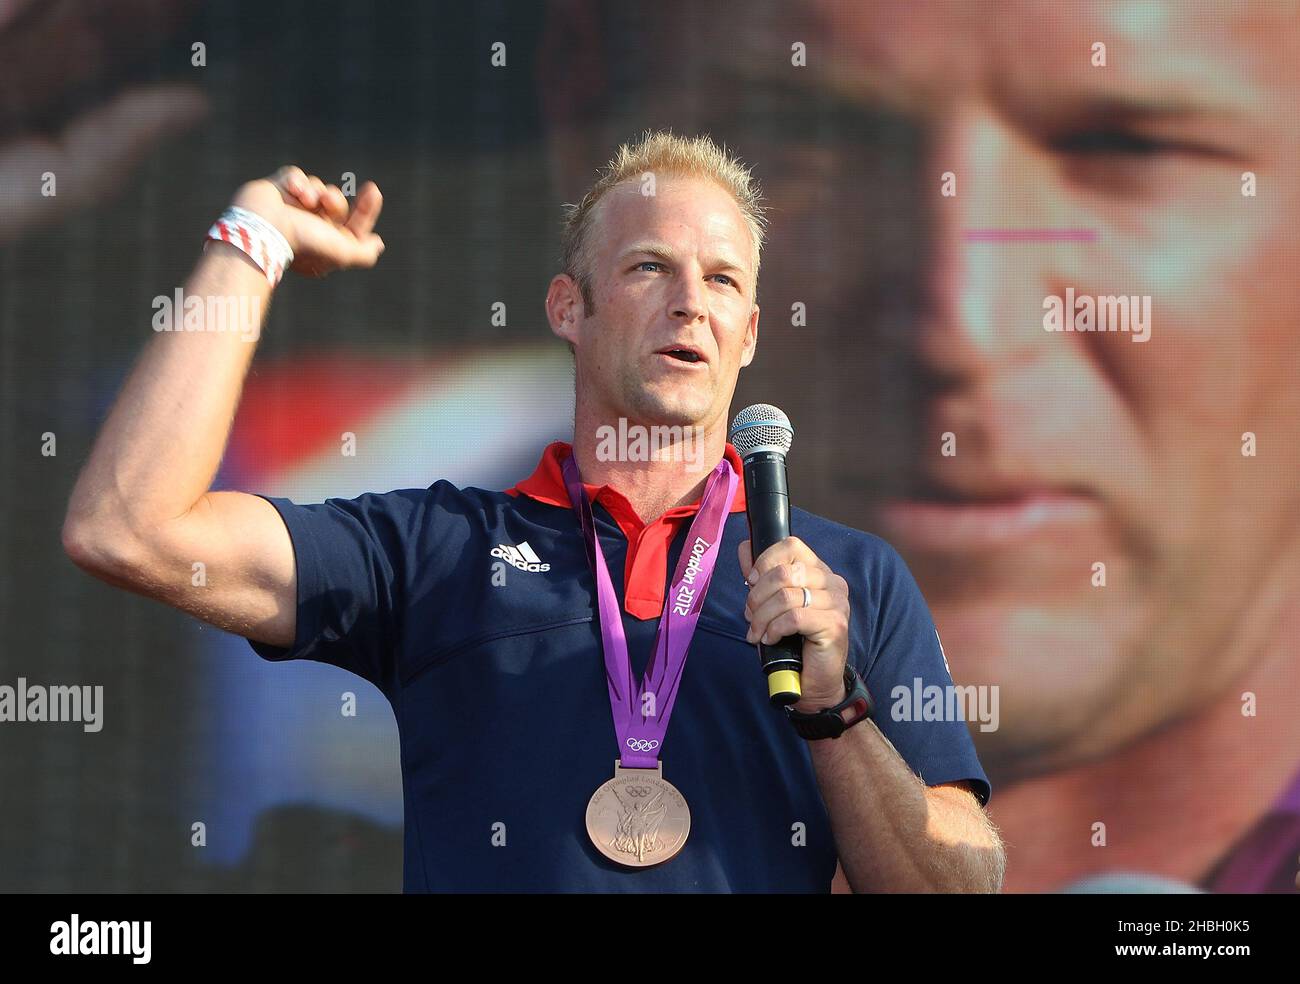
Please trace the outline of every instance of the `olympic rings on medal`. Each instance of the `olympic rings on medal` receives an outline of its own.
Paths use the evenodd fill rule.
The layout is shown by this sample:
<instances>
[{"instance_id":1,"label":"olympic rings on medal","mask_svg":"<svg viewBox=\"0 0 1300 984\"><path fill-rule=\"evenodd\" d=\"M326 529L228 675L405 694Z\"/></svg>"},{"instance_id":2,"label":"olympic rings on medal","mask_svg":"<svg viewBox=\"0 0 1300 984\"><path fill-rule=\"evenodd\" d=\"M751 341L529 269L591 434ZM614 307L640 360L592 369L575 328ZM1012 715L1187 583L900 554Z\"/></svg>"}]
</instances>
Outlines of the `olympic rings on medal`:
<instances>
[{"instance_id":1,"label":"olympic rings on medal","mask_svg":"<svg viewBox=\"0 0 1300 984\"><path fill-rule=\"evenodd\" d=\"M642 798L650 795L653 790L650 786L630 786L625 788L625 792L630 796L634 798Z\"/></svg>"},{"instance_id":2,"label":"olympic rings on medal","mask_svg":"<svg viewBox=\"0 0 1300 984\"><path fill-rule=\"evenodd\" d=\"M629 737L625 743L630 750L644 752L654 750L658 748L661 742L655 739L640 739Z\"/></svg>"}]
</instances>

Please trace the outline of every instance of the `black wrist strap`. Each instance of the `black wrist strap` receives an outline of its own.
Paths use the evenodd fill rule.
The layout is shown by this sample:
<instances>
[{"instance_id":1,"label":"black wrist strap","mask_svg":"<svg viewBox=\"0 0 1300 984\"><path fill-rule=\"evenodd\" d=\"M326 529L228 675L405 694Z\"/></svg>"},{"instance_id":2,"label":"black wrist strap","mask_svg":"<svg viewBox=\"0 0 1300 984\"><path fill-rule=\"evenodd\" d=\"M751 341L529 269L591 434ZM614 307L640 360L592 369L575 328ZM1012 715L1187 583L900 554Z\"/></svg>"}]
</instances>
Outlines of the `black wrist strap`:
<instances>
[{"instance_id":1,"label":"black wrist strap","mask_svg":"<svg viewBox=\"0 0 1300 984\"><path fill-rule=\"evenodd\" d=\"M847 695L844 701L832 707L811 714L799 713L788 706L784 709L792 725L800 736L807 740L819 740L829 738L837 738L850 727L872 716L874 709L874 703L864 683L850 662L846 662L844 680Z\"/></svg>"}]
</instances>

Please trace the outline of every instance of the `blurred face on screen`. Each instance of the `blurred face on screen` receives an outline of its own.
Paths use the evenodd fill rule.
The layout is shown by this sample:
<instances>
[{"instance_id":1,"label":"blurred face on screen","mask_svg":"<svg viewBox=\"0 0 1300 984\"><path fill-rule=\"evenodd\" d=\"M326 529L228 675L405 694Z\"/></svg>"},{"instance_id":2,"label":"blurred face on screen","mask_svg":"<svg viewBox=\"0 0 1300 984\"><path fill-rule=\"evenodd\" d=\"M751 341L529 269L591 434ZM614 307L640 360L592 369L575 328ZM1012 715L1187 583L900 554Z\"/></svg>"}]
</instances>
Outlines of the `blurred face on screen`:
<instances>
[{"instance_id":1,"label":"blurred face on screen","mask_svg":"<svg viewBox=\"0 0 1300 984\"><path fill-rule=\"evenodd\" d=\"M591 412L588 419L606 422L620 417L645 425L724 427L740 367L751 361L757 337L758 308L752 303L754 279L751 236L738 205L722 187L710 181L660 175L651 194L644 194L641 182L626 182L610 190L597 207L592 285L593 310L584 309L576 282L563 274L552 281L552 298L559 300L570 319L558 321L556 332L575 345L576 399Z\"/></svg>"},{"instance_id":2,"label":"blurred face on screen","mask_svg":"<svg viewBox=\"0 0 1300 984\"><path fill-rule=\"evenodd\" d=\"M1300 339L1293 288L1300 265L1300 24L1295 3L1075 2L894 2L775 5L756 18L743 3L637 22L671 31L675 66L648 86L644 124L712 132L752 163L772 210L767 306L807 314L767 329L763 354L742 377L739 401L764 400L786 408L798 431L790 471L799 504L880 534L899 548L925 590L958 681L1000 685L1001 729L976 735L986 767L1007 779L1103 755L1226 692L1242 672L1264 657L1280 606L1296 597L1300 508ZM1047 304L1081 296L1133 298L1129 327L1100 332L1046 330Z\"/></svg>"}]
</instances>

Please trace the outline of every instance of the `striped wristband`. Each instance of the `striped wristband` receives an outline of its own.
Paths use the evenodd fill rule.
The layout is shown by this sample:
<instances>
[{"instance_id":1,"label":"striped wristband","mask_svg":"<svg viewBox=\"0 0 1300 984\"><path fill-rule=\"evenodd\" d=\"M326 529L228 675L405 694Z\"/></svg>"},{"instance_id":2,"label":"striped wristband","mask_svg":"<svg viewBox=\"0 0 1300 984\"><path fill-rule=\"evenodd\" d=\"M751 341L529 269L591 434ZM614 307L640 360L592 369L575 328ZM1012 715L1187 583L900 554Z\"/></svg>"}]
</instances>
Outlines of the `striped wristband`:
<instances>
[{"instance_id":1,"label":"striped wristband","mask_svg":"<svg viewBox=\"0 0 1300 984\"><path fill-rule=\"evenodd\" d=\"M276 286L295 257L285 237L269 222L254 212L235 206L231 206L226 209L209 230L206 239L229 243L247 254L263 272L271 286Z\"/></svg>"}]
</instances>

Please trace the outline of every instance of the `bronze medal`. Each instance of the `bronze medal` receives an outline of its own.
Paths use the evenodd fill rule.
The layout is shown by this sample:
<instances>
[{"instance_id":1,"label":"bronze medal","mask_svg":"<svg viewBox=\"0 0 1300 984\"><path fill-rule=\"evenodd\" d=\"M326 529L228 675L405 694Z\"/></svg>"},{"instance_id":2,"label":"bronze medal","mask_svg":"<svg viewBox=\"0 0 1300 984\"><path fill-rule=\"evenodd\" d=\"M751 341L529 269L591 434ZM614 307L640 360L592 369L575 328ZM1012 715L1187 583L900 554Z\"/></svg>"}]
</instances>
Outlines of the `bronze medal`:
<instances>
[{"instance_id":1,"label":"bronze medal","mask_svg":"<svg viewBox=\"0 0 1300 984\"><path fill-rule=\"evenodd\" d=\"M655 645L640 682L634 680L620 613L621 605L605 562L590 503L572 454L562 462L566 488L578 518L595 580L605 675L616 737L623 754L615 763L614 777L600 785L588 802L585 818L588 835L596 849L606 858L629 869L645 868L670 860L680 852L690 831L690 811L682 794L663 778L660 757L682 672L717 559L720 539L740 478L725 455L708 478L697 515L690 525L655 634ZM648 711L644 697L649 694L665 695L657 709Z\"/></svg>"},{"instance_id":2,"label":"bronze medal","mask_svg":"<svg viewBox=\"0 0 1300 984\"><path fill-rule=\"evenodd\" d=\"M591 797L586 812L586 827L593 844L604 856L621 865L634 868L648 867L669 860L681 850L690 831L690 812L684 797L672 784L662 778L662 763L654 769L624 768L616 761L614 777L601 785Z\"/></svg>"}]
</instances>

